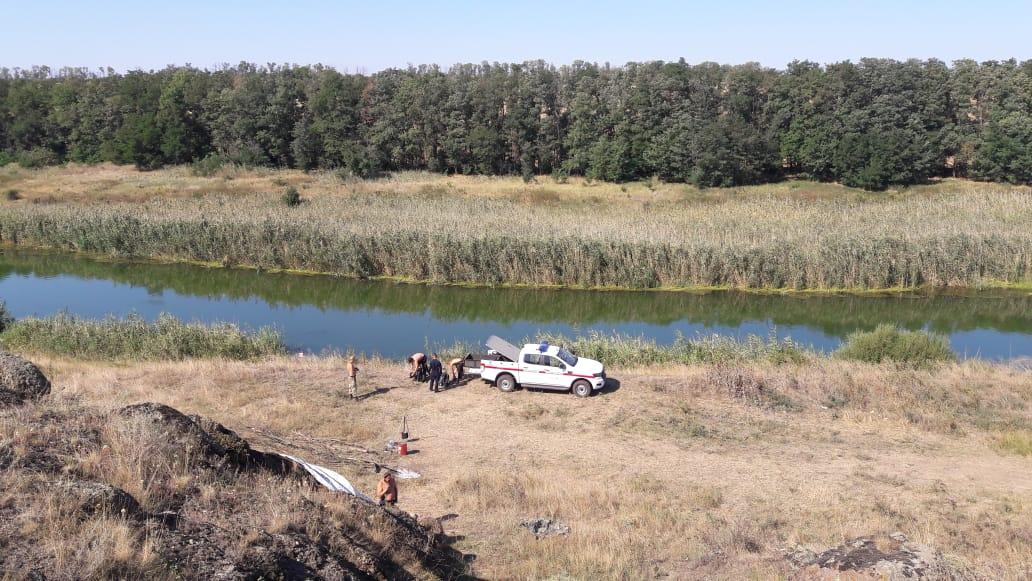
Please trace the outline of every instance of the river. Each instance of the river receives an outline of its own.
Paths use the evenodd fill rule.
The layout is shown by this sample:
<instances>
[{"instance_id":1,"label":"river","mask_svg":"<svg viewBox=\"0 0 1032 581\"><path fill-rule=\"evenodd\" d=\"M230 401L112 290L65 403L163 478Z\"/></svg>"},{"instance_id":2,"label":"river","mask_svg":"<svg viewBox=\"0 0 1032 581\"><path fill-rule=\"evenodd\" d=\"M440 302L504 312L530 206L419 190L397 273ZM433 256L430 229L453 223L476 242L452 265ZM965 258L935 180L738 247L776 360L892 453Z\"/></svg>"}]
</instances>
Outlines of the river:
<instances>
[{"instance_id":1,"label":"river","mask_svg":"<svg viewBox=\"0 0 1032 581\"><path fill-rule=\"evenodd\" d=\"M0 297L16 317L44 316L64 311L87 318L136 313L151 320L164 311L186 320L235 322L245 328L276 327L293 351L353 350L397 357L436 346L461 342L479 344L492 333L515 341L544 331L569 335L597 332L643 335L665 344L679 337L717 334L743 338L749 335L788 337L819 350L832 351L851 332L885 323L946 334L959 356L992 359L1032 357L1032 292L1002 291L876 296L777 295L735 292L603 292L566 290L478 289L416 285L177 264L114 262L70 254L6 249L0 252Z\"/></svg>"}]
</instances>

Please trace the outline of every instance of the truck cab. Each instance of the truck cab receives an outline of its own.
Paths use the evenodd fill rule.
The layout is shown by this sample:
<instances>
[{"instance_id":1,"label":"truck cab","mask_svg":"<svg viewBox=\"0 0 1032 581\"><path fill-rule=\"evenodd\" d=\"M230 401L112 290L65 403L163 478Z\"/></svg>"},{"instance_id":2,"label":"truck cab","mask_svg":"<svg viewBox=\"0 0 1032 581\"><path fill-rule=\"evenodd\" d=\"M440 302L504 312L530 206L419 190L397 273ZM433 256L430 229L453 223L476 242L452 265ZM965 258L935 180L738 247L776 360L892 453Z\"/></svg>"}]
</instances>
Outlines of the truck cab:
<instances>
[{"instance_id":1,"label":"truck cab","mask_svg":"<svg viewBox=\"0 0 1032 581\"><path fill-rule=\"evenodd\" d=\"M580 397L586 397L605 386L605 373L603 363L574 355L563 346L550 345L546 342L525 344L520 350L493 335L487 342L493 357L480 360L478 366L482 379L497 386L502 392L510 392L521 386L532 388L561 391L570 391Z\"/></svg>"}]
</instances>

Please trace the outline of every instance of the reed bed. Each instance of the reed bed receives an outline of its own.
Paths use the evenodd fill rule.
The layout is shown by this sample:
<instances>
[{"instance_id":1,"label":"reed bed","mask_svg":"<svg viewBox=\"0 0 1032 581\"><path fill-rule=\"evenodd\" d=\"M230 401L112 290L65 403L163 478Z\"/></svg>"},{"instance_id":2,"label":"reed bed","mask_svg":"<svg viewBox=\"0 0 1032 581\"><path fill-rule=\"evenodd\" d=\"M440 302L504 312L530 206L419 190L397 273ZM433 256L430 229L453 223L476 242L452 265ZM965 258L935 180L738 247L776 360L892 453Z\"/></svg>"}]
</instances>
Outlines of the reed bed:
<instances>
[{"instance_id":1,"label":"reed bed","mask_svg":"<svg viewBox=\"0 0 1032 581\"><path fill-rule=\"evenodd\" d=\"M597 360L611 366L628 367L679 364L687 365L756 362L766 362L775 364L804 362L816 354L793 342L790 338L782 339L772 336L766 339L752 334L743 340L717 335L690 338L678 337L673 344L661 345L646 337L615 334L592 333L587 335L570 338L559 335L546 335L541 338L551 343L565 345L575 354Z\"/></svg>"},{"instance_id":2,"label":"reed bed","mask_svg":"<svg viewBox=\"0 0 1032 581\"><path fill-rule=\"evenodd\" d=\"M417 192L342 190L339 194L314 196L295 207L284 206L278 193L231 196L220 195L105 204L71 203L41 204L11 203L0 206L0 242L72 250L122 257L142 257L330 273L353 277L384 277L452 284L638 288L717 287L772 289L873 289L1032 283L1032 194L1018 190L956 194L911 195L877 200L803 199L761 195L702 202L665 199L655 203L543 197L517 199L432 190Z\"/></svg>"},{"instance_id":3,"label":"reed bed","mask_svg":"<svg viewBox=\"0 0 1032 581\"><path fill-rule=\"evenodd\" d=\"M101 320L85 319L62 313L51 317L43 318L28 317L10 324L0 336L0 343L4 348L21 352L44 353L93 360L179 360L191 358L217 358L246 360L285 353L285 348L278 333L271 329L264 328L255 332L248 332L228 323L210 325L183 322L171 315L162 314L153 323L134 315L124 318L109 317Z\"/></svg>"}]
</instances>

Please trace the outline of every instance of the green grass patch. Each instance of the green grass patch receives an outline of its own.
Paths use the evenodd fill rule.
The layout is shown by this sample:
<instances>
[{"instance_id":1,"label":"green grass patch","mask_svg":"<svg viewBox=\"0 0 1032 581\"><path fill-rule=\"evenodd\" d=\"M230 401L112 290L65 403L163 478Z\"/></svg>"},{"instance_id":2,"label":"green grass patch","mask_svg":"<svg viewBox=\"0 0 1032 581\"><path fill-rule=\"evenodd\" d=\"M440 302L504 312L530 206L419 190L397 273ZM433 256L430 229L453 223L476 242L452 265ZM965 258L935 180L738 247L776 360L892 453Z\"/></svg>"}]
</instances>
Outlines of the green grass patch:
<instances>
[{"instance_id":1,"label":"green grass patch","mask_svg":"<svg viewBox=\"0 0 1032 581\"><path fill-rule=\"evenodd\" d=\"M879 363L888 361L917 366L926 366L942 362L953 361L957 358L950 347L947 337L925 331L906 331L891 325L880 325L872 331L862 331L851 334L843 345L835 352L835 356L843 359L874 363Z\"/></svg>"},{"instance_id":2,"label":"green grass patch","mask_svg":"<svg viewBox=\"0 0 1032 581\"><path fill-rule=\"evenodd\" d=\"M168 314L161 314L155 322L149 322L134 314L125 318L85 319L66 314L59 314L45 318L30 317L10 323L0 336L0 341L6 349L23 352L33 352L96 360L179 360L191 358L220 358L244 360L285 353L286 349L278 332L266 327L251 333L229 323L204 324L184 322Z\"/></svg>"},{"instance_id":3,"label":"green grass patch","mask_svg":"<svg viewBox=\"0 0 1032 581\"><path fill-rule=\"evenodd\" d=\"M1023 430L1015 430L1000 434L997 438L995 444L998 450L1007 453L1023 456L1032 456L1032 432Z\"/></svg>"}]
</instances>

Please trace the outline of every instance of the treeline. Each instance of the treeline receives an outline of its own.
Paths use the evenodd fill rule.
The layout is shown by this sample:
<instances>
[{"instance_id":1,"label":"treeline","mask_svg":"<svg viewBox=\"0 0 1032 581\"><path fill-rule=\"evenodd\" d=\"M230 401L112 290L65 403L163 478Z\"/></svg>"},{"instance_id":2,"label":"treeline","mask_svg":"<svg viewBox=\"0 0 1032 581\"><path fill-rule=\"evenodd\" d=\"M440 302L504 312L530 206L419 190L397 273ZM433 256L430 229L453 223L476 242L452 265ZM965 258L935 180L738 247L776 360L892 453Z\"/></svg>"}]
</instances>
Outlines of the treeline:
<instances>
[{"instance_id":1,"label":"treeline","mask_svg":"<svg viewBox=\"0 0 1032 581\"><path fill-rule=\"evenodd\" d=\"M932 177L949 175L1016 183L1032 183L1032 62L955 62L867 59L828 65L793 61L784 71L759 66L646 62L614 67L579 62L559 68L545 63L458 65L446 70L430 66L365 74L344 74L323 66L258 66L247 64L213 70L170 68L156 72L94 73L78 69L0 70L0 161L36 166L72 161L130 163L144 169L193 162L201 173L227 162L261 166L334 169L364 178L388 171L414 169L463 174L584 176L613 182L653 177L714 187L759 183L796 175L871 189L919 183Z\"/></svg>"}]
</instances>

